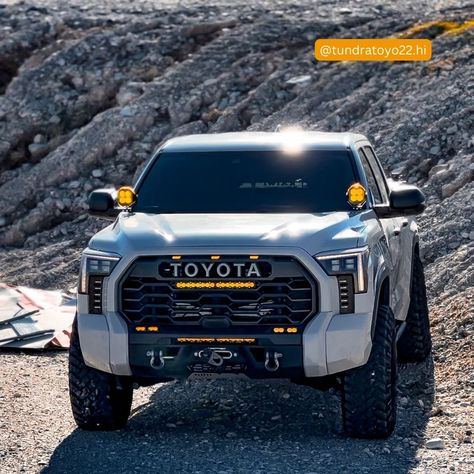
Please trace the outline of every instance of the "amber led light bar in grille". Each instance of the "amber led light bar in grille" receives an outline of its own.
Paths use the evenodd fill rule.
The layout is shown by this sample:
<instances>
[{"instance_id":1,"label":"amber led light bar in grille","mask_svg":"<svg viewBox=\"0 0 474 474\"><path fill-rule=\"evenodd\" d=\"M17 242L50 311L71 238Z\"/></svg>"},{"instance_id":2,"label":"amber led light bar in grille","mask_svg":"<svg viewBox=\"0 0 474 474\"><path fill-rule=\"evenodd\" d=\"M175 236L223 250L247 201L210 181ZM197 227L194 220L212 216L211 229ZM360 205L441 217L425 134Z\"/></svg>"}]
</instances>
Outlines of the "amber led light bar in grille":
<instances>
[{"instance_id":1,"label":"amber led light bar in grille","mask_svg":"<svg viewBox=\"0 0 474 474\"><path fill-rule=\"evenodd\" d=\"M180 337L176 339L176 342L181 343L192 343L190 344L199 343L216 343L239 344L250 344L256 342L256 338L233 338L229 337L229 338L220 337L216 338L210 337Z\"/></svg>"},{"instance_id":2,"label":"amber led light bar in grille","mask_svg":"<svg viewBox=\"0 0 474 474\"><path fill-rule=\"evenodd\" d=\"M179 289L237 289L255 288L256 285L255 282L237 281L220 281L216 282L208 281L198 281L182 282L180 281L175 284L176 288Z\"/></svg>"}]
</instances>

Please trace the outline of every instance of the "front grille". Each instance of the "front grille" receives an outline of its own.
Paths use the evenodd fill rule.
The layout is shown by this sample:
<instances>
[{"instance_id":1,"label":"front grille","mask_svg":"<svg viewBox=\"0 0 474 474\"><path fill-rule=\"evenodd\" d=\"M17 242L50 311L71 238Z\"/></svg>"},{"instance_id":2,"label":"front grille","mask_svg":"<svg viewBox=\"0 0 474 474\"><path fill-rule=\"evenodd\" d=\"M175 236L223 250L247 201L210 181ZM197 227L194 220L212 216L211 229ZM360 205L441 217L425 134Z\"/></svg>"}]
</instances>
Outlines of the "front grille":
<instances>
[{"instance_id":1,"label":"front grille","mask_svg":"<svg viewBox=\"0 0 474 474\"><path fill-rule=\"evenodd\" d=\"M130 322L148 324L162 324L179 325L183 324L198 325L213 319L226 319L233 325L260 324L264 325L275 324L300 324L316 311L316 285L309 274L295 259L288 257L261 257L261 265L271 264L272 273L262 278L246 279L255 283L255 288L192 288L180 289L176 288L177 279L161 277L158 269L160 264L170 257L142 257L133 264L121 282L121 310ZM240 257L225 257L224 262L238 262L244 259ZM193 261L204 257L186 257L186 261ZM180 282L184 281L193 282L191 279L179 279Z\"/></svg>"}]
</instances>

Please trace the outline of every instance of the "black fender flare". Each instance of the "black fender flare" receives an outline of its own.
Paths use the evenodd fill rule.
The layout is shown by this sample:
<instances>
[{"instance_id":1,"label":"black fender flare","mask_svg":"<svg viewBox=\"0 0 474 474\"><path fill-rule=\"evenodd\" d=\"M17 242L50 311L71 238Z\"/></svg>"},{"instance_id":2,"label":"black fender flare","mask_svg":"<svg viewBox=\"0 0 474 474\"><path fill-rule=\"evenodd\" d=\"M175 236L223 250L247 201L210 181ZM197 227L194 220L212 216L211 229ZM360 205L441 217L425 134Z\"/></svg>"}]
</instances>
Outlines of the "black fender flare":
<instances>
[{"instance_id":1,"label":"black fender flare","mask_svg":"<svg viewBox=\"0 0 474 474\"><path fill-rule=\"evenodd\" d=\"M388 289L389 293L388 296L390 300L390 284L389 271L384 262L379 268L375 276L374 281L374 289L375 287L374 296L374 306L372 319L371 330L371 338L373 339L374 334L377 315L381 294L381 290L383 282L388 279L389 288Z\"/></svg>"},{"instance_id":2,"label":"black fender flare","mask_svg":"<svg viewBox=\"0 0 474 474\"><path fill-rule=\"evenodd\" d=\"M420 254L419 243L419 237L418 233L415 233L412 242L411 264L410 273L410 299L411 297L411 292L413 281L413 276L414 260L416 248L418 247L418 251Z\"/></svg>"}]
</instances>

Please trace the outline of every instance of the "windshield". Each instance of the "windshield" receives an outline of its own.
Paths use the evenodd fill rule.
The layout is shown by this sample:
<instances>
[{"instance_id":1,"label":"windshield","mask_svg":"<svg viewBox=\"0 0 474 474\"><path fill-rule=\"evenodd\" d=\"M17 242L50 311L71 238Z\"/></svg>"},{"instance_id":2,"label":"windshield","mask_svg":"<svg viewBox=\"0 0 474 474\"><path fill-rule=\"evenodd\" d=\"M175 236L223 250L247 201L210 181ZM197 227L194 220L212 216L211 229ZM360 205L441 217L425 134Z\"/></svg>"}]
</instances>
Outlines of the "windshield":
<instances>
[{"instance_id":1,"label":"windshield","mask_svg":"<svg viewBox=\"0 0 474 474\"><path fill-rule=\"evenodd\" d=\"M138 212L163 213L315 213L353 210L347 202L346 191L351 184L357 181L351 154L345 150L311 150L297 155L289 156L277 151L171 152L160 154L148 171L137 191L137 201L132 210Z\"/></svg>"}]
</instances>

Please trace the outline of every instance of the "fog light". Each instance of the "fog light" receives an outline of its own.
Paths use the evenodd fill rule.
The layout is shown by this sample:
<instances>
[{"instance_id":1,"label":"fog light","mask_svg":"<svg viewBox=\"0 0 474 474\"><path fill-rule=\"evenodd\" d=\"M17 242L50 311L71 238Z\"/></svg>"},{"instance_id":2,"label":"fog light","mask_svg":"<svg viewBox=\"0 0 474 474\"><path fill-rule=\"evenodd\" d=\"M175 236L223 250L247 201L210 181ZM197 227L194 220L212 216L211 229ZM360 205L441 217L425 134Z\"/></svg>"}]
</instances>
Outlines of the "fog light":
<instances>
[{"instance_id":1,"label":"fog light","mask_svg":"<svg viewBox=\"0 0 474 474\"><path fill-rule=\"evenodd\" d=\"M352 206L357 208L362 206L366 201L366 191L364 187L359 183L353 183L348 189L346 194L348 202Z\"/></svg>"},{"instance_id":2,"label":"fog light","mask_svg":"<svg viewBox=\"0 0 474 474\"><path fill-rule=\"evenodd\" d=\"M133 205L134 204L136 200L136 196L135 192L132 187L126 186L122 186L117 192L117 203L121 206L125 207L129 207Z\"/></svg>"}]
</instances>

